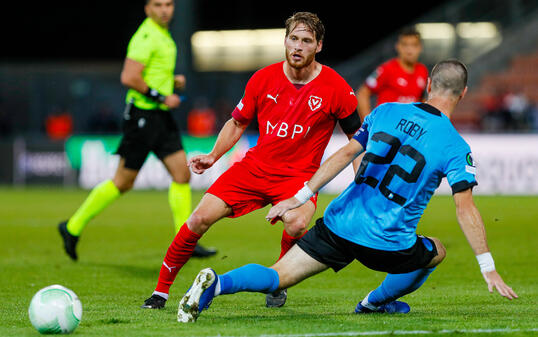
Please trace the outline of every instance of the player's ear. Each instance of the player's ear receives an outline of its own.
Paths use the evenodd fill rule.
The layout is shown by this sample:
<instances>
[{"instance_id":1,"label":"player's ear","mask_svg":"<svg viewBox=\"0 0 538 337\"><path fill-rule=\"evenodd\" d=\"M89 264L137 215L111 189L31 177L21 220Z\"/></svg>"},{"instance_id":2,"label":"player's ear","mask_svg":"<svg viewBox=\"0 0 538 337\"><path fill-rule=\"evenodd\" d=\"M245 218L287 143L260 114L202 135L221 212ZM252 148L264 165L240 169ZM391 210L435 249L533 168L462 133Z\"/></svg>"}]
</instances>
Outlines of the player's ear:
<instances>
[{"instance_id":1,"label":"player's ear","mask_svg":"<svg viewBox=\"0 0 538 337\"><path fill-rule=\"evenodd\" d=\"M428 77L427 82L427 88L426 86L427 90L426 88L428 94L430 94L431 90L431 79L432 78Z\"/></svg>"},{"instance_id":2,"label":"player's ear","mask_svg":"<svg viewBox=\"0 0 538 337\"><path fill-rule=\"evenodd\" d=\"M316 53L319 53L322 49L323 44L323 40L322 40L318 42L317 46Z\"/></svg>"},{"instance_id":3,"label":"player's ear","mask_svg":"<svg viewBox=\"0 0 538 337\"><path fill-rule=\"evenodd\" d=\"M466 86L460 95L459 99L461 100L466 95L468 88L467 86Z\"/></svg>"}]
</instances>

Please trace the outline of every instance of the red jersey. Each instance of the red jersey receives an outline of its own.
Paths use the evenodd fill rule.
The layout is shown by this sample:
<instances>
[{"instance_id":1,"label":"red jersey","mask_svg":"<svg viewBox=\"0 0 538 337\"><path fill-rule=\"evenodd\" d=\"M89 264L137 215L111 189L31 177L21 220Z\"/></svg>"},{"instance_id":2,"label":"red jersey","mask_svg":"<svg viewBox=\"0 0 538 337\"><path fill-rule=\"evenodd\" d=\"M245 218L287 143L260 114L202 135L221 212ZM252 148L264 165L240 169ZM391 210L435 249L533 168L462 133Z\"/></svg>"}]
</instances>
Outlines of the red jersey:
<instances>
[{"instance_id":1,"label":"red jersey","mask_svg":"<svg viewBox=\"0 0 538 337\"><path fill-rule=\"evenodd\" d=\"M403 69L395 57L379 66L374 73L366 79L365 84L373 93L377 95L377 99L376 106L383 103L392 102L408 103L421 101L426 86L428 75L428 71L425 65L418 63L415 66L414 71L410 73Z\"/></svg>"},{"instance_id":2,"label":"red jersey","mask_svg":"<svg viewBox=\"0 0 538 337\"><path fill-rule=\"evenodd\" d=\"M304 176L308 178L318 169L325 149L333 132L337 120L345 118L356 111L357 100L352 89L342 77L329 67L323 66L318 76L303 86L298 88L288 80L283 70L284 62L279 62L257 71L247 83L244 95L232 114L233 118L246 124L256 117L259 125L259 137L256 145L248 151L242 161L260 170L260 174L267 174L281 176Z\"/></svg>"}]
</instances>

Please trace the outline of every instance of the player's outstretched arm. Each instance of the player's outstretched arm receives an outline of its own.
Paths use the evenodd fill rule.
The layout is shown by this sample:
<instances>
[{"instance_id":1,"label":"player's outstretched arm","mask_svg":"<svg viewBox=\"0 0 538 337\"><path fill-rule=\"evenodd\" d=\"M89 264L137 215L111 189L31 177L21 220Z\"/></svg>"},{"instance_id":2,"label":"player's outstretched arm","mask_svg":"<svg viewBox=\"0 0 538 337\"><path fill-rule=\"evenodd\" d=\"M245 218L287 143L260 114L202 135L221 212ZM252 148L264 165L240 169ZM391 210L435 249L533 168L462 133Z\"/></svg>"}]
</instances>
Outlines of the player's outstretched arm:
<instances>
[{"instance_id":1,"label":"player's outstretched arm","mask_svg":"<svg viewBox=\"0 0 538 337\"><path fill-rule=\"evenodd\" d=\"M222 129L219 133L215 144L211 152L206 155L200 155L192 157L188 162L188 165L194 173L201 174L210 167L223 155L237 143L247 126L247 124L243 124L233 118L227 121Z\"/></svg>"},{"instance_id":2,"label":"player's outstretched arm","mask_svg":"<svg viewBox=\"0 0 538 337\"><path fill-rule=\"evenodd\" d=\"M272 207L265 218L269 221L277 217L281 217L289 210L299 207L307 201L322 187L330 181L356 158L359 154L363 152L363 148L361 144L354 139L351 139L349 143L343 147L327 159L321 166L307 183L305 183L305 187L299 191L297 193L294 197L284 200Z\"/></svg>"},{"instance_id":3,"label":"player's outstretched arm","mask_svg":"<svg viewBox=\"0 0 538 337\"><path fill-rule=\"evenodd\" d=\"M495 268L494 262L488 247L484 225L480 214L474 203L472 196L472 189L468 189L454 194L454 198L457 214L457 218L461 228L478 260L483 276L488 286L488 290L492 293L494 288L503 296L511 300L518 297L511 287L505 284L501 277L498 273Z\"/></svg>"}]
</instances>

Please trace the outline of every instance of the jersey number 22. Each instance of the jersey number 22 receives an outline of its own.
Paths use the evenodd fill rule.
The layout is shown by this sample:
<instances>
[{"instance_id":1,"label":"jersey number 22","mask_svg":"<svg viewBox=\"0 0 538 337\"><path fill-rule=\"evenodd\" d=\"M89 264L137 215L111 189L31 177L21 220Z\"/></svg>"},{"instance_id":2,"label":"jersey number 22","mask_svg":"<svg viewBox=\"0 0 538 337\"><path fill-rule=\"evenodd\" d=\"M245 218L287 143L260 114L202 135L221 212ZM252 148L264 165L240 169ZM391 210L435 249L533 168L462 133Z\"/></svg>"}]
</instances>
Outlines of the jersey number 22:
<instances>
[{"instance_id":1,"label":"jersey number 22","mask_svg":"<svg viewBox=\"0 0 538 337\"><path fill-rule=\"evenodd\" d=\"M416 182L426 163L424 156L410 145L401 145L401 141L397 138L385 132L381 131L372 135L371 141L382 142L390 146L389 150L385 156L379 156L370 152L366 152L355 177L355 184L365 183L375 189L379 182L376 178L369 176L363 176L369 164L391 164L397 153L410 157L416 162L411 172L405 171L401 166L394 164L390 165L387 170L379 185L380 192L388 199L402 206L404 205L407 199L400 195L390 190L388 186L395 175L399 176L403 180L408 183L414 183Z\"/></svg>"}]
</instances>

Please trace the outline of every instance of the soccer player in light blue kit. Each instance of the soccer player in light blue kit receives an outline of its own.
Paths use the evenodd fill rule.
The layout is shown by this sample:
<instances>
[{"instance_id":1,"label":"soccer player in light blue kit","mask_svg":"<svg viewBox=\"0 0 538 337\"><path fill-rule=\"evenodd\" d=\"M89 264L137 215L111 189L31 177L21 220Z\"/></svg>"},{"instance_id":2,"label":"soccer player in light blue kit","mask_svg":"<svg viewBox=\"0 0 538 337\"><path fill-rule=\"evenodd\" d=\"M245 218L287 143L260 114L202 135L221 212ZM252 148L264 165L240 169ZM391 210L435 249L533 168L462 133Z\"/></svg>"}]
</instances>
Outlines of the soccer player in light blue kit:
<instances>
[{"instance_id":1,"label":"soccer player in light blue kit","mask_svg":"<svg viewBox=\"0 0 538 337\"><path fill-rule=\"evenodd\" d=\"M422 214L435 190L445 175L452 189L459 224L475 255L490 292L495 288L501 295L510 299L517 298L516 293L506 285L496 270L487 242L483 223L472 197L472 187L476 185L474 164L470 148L454 128L449 119L457 104L466 93L467 70L464 64L456 60L446 60L437 64L433 69L427 85L428 99L425 103L388 103L381 105L366 117L362 126L349 143L330 157L296 195L275 205L265 217L270 220L300 206L365 150L365 154L354 180L342 194L332 201L314 227L280 260L270 268L255 264L250 264L221 275L208 268L201 271L179 305L178 320L182 322L195 321L201 311L208 307L214 296L242 291L272 292L278 289L288 288L309 277L329 268L338 271L356 259L371 269L389 273L381 285L369 293L356 307L355 313L408 313L411 307L397 299L418 289L445 256L446 251L439 239L416 235L416 228Z\"/></svg>"}]
</instances>

